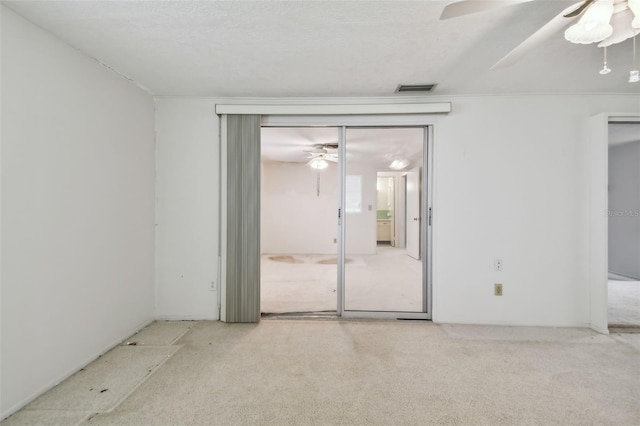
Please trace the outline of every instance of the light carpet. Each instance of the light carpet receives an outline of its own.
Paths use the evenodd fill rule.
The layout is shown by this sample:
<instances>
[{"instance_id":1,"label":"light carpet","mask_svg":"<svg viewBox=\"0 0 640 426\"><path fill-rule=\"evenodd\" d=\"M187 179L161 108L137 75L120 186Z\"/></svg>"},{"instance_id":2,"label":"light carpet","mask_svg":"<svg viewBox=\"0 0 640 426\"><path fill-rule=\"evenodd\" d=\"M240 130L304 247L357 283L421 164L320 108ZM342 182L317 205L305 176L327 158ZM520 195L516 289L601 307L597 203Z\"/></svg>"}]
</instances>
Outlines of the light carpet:
<instances>
[{"instance_id":1,"label":"light carpet","mask_svg":"<svg viewBox=\"0 0 640 426\"><path fill-rule=\"evenodd\" d=\"M115 408L82 421L85 425L330 425L334 424L417 425L434 424L489 425L537 424L552 425L590 424L629 425L640 424L640 359L638 335L606 336L584 329L459 326L441 326L415 321L266 320L256 324L227 324L219 322L196 322L175 344L181 347ZM21 424L19 412L11 424ZM113 365L112 374L116 375L121 366Z\"/></svg>"}]
</instances>

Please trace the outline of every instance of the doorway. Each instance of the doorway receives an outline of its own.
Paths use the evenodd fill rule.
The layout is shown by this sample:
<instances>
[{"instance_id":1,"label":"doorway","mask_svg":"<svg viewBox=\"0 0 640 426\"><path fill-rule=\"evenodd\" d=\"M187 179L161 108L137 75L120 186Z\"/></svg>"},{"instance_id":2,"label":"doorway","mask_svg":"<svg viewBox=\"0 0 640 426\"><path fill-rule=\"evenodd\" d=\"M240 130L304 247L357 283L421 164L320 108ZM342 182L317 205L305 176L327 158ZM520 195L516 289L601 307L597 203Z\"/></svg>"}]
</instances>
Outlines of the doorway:
<instances>
[{"instance_id":1,"label":"doorway","mask_svg":"<svg viewBox=\"0 0 640 426\"><path fill-rule=\"evenodd\" d=\"M609 123L608 128L608 285L608 320L609 328L619 330L632 328L636 329L640 328L640 135L640 123Z\"/></svg>"}]
</instances>

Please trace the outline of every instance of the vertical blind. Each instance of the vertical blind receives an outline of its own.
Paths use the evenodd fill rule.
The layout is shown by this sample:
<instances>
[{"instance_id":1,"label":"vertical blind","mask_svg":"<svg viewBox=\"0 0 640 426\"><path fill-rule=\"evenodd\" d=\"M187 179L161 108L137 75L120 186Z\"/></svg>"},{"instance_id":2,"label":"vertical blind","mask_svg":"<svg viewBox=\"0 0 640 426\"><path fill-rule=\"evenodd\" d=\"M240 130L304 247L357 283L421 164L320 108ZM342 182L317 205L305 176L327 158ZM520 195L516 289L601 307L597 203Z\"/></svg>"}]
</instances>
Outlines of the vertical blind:
<instances>
[{"instance_id":1,"label":"vertical blind","mask_svg":"<svg viewBox=\"0 0 640 426\"><path fill-rule=\"evenodd\" d=\"M260 152L261 115L227 115L227 226L226 297L226 322L258 322L260 317Z\"/></svg>"}]
</instances>

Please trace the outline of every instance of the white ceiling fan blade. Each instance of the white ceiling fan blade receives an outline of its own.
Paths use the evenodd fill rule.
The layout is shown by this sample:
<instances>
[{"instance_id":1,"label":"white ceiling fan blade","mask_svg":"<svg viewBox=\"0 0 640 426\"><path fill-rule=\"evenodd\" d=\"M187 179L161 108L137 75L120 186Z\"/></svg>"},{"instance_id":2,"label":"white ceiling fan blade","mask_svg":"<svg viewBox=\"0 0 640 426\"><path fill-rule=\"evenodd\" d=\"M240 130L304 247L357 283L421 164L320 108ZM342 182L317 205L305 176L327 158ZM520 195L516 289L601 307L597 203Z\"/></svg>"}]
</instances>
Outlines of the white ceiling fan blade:
<instances>
[{"instance_id":1,"label":"white ceiling fan blade","mask_svg":"<svg viewBox=\"0 0 640 426\"><path fill-rule=\"evenodd\" d=\"M325 157L324 159L328 161L335 162L337 163L338 162L338 158L336 157Z\"/></svg>"},{"instance_id":2,"label":"white ceiling fan blade","mask_svg":"<svg viewBox=\"0 0 640 426\"><path fill-rule=\"evenodd\" d=\"M573 22L578 16L570 18L565 18L564 15L570 13L585 2L581 1L567 8L560 13L514 49L494 65L490 69L495 69L504 68L514 64L519 60L527 53Z\"/></svg>"},{"instance_id":3,"label":"white ceiling fan blade","mask_svg":"<svg viewBox=\"0 0 640 426\"><path fill-rule=\"evenodd\" d=\"M470 14L481 12L492 9L516 4L528 2L533 0L463 0L447 4L443 10L439 20L444 20Z\"/></svg>"}]
</instances>

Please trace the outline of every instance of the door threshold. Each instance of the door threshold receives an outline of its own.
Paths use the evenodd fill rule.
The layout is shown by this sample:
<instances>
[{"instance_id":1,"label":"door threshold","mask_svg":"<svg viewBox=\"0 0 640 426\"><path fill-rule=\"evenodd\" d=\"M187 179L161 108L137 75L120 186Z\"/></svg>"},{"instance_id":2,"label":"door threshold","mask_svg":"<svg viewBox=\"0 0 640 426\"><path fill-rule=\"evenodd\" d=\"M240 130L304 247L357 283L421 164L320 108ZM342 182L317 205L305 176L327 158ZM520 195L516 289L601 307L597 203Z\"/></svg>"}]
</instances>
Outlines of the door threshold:
<instances>
[{"instance_id":1,"label":"door threshold","mask_svg":"<svg viewBox=\"0 0 640 426\"><path fill-rule=\"evenodd\" d=\"M340 319L336 311L305 311L301 312L296 312L274 313L261 313L261 319L301 319L299 318L308 319Z\"/></svg>"},{"instance_id":2,"label":"door threshold","mask_svg":"<svg viewBox=\"0 0 640 426\"><path fill-rule=\"evenodd\" d=\"M635 334L640 334L640 324L610 324L608 327L610 334L616 333Z\"/></svg>"}]
</instances>

